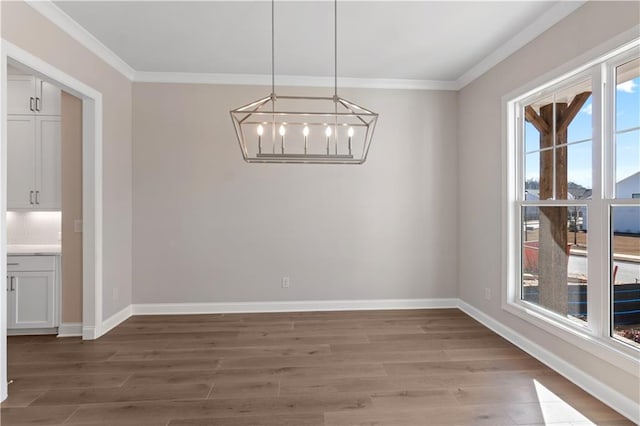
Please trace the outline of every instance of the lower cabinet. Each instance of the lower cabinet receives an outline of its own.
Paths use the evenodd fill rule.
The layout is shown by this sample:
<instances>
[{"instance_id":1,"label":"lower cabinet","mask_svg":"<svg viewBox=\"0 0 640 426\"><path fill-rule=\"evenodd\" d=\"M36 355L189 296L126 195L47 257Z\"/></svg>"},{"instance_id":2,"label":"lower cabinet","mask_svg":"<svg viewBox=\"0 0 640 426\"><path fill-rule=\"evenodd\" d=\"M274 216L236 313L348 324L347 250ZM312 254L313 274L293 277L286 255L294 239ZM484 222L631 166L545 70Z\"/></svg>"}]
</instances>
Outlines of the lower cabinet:
<instances>
[{"instance_id":1,"label":"lower cabinet","mask_svg":"<svg viewBox=\"0 0 640 426\"><path fill-rule=\"evenodd\" d=\"M57 315L57 256L8 256L7 269L8 273L7 278L7 329L23 330L30 329L40 332L44 329L52 329L58 326Z\"/></svg>"}]
</instances>

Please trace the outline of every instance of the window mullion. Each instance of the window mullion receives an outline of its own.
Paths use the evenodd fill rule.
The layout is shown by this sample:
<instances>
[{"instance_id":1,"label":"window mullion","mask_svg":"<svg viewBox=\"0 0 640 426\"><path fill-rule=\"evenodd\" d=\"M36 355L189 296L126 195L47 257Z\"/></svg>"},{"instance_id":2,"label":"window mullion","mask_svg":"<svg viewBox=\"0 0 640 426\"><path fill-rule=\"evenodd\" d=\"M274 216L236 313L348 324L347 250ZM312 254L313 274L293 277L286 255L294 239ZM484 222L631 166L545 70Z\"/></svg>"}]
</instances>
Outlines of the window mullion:
<instances>
[{"instance_id":1,"label":"window mullion","mask_svg":"<svg viewBox=\"0 0 640 426\"><path fill-rule=\"evenodd\" d=\"M588 309L589 315L588 324L595 336L606 336L609 322L608 293L608 279L607 252L608 242L607 208L603 200L603 196L605 192L607 177L605 164L609 157L606 140L604 136L605 126L604 114L607 109L606 100L606 92L604 83L606 79L604 66L599 65L594 67L593 74L592 107L592 181L593 185L592 196L592 204L588 216L588 233L587 238L589 250L588 255Z\"/></svg>"}]
</instances>

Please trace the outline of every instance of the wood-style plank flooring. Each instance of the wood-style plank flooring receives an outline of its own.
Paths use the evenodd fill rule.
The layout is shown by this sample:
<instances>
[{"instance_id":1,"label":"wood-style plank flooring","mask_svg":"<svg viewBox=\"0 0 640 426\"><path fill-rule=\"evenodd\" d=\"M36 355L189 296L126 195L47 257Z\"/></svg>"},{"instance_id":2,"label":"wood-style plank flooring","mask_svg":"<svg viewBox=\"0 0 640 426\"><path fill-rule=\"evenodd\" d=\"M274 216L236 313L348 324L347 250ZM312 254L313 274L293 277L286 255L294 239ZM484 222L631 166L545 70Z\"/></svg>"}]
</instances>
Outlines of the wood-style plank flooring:
<instances>
[{"instance_id":1,"label":"wood-style plank flooring","mask_svg":"<svg viewBox=\"0 0 640 426\"><path fill-rule=\"evenodd\" d=\"M172 316L134 316L97 341L42 336L9 338L8 353L9 397L1 409L1 425L164 425L177 426L218 425L230 426L405 425L513 425L570 424L625 425L632 423L457 309Z\"/></svg>"}]
</instances>

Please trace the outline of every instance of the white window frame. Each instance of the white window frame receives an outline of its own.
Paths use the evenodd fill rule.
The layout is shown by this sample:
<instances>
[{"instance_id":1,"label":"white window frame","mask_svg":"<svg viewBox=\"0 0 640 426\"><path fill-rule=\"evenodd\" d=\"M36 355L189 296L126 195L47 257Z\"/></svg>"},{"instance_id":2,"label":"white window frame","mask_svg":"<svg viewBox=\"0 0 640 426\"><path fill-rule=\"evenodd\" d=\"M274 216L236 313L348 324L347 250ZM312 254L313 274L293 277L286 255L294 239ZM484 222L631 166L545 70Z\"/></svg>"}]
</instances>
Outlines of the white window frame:
<instances>
[{"instance_id":1,"label":"white window frame","mask_svg":"<svg viewBox=\"0 0 640 426\"><path fill-rule=\"evenodd\" d=\"M640 358L638 349L612 336L611 329L612 314L610 288L611 264L609 260L610 246L610 210L612 206L625 205L640 205L638 199L618 200L614 199L615 181L614 123L615 91L615 67L640 55L640 39L636 39L605 53L595 54L580 63L567 64L559 71L553 72L503 97L503 165L503 245L502 309L640 378ZM532 203L524 201L524 122L523 107L534 98L539 98L547 92L570 86L591 77L592 85L592 111L593 123L592 146L592 200L545 200ZM528 205L556 206L586 205L588 210L588 292L587 321L572 320L535 304L521 300L521 243L522 233L521 208Z\"/></svg>"}]
</instances>

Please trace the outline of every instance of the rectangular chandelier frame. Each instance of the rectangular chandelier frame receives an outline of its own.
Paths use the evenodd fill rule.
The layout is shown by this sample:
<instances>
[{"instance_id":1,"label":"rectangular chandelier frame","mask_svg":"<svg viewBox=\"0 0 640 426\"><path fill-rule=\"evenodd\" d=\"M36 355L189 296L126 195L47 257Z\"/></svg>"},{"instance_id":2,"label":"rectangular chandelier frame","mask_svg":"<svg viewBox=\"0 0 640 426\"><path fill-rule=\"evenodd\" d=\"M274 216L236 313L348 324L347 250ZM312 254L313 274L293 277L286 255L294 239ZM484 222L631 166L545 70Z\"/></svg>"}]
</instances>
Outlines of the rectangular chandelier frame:
<instances>
[{"instance_id":1,"label":"rectangular chandelier frame","mask_svg":"<svg viewBox=\"0 0 640 426\"><path fill-rule=\"evenodd\" d=\"M327 97L292 96L278 96L272 94L230 112L244 160L250 163L305 163L328 164L362 164L366 159L376 125L378 114L337 96Z\"/></svg>"}]
</instances>

